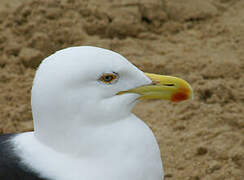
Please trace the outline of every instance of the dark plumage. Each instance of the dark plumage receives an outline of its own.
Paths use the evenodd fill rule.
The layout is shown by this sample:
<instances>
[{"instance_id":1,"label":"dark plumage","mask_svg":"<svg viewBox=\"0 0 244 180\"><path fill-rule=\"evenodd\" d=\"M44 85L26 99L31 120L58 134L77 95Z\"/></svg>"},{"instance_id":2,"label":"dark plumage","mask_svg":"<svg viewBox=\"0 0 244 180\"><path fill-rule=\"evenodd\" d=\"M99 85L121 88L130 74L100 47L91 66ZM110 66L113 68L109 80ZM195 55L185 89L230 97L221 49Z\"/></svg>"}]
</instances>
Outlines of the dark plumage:
<instances>
[{"instance_id":1,"label":"dark plumage","mask_svg":"<svg viewBox=\"0 0 244 180\"><path fill-rule=\"evenodd\" d=\"M6 134L4 135L0 135L0 180L48 180L46 179L40 178L37 173L32 172L31 170L20 162L20 158L18 156L14 151L14 147L10 140L17 134Z\"/></svg>"}]
</instances>

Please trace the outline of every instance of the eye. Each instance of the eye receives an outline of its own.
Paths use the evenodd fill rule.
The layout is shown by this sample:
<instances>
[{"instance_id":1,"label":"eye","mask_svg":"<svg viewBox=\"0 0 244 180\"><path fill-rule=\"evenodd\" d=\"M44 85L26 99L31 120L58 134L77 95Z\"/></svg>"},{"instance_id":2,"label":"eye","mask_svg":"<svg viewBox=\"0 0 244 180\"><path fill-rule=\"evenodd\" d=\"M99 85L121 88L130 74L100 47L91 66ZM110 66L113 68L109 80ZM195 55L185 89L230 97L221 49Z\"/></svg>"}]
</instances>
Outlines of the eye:
<instances>
[{"instance_id":1,"label":"eye","mask_svg":"<svg viewBox=\"0 0 244 180\"><path fill-rule=\"evenodd\" d=\"M102 82L108 84L114 83L118 78L118 74L114 73L106 73L104 74L98 79Z\"/></svg>"}]
</instances>

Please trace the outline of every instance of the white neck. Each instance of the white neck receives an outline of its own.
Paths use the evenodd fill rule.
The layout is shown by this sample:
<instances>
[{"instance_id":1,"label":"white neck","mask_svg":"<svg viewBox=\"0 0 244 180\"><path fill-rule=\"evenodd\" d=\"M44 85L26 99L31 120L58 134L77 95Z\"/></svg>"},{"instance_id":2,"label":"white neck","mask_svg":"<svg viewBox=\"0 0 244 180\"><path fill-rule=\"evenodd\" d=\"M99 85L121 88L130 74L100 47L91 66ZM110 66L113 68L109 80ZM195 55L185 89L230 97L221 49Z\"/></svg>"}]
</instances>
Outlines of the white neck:
<instances>
[{"instance_id":1,"label":"white neck","mask_svg":"<svg viewBox=\"0 0 244 180\"><path fill-rule=\"evenodd\" d=\"M121 128L127 124L132 122L136 120L135 115L131 114L127 117L116 121L110 121L109 123L95 126L85 125L81 123L77 123L76 120L72 121L67 121L70 123L66 126L62 125L63 126L58 126L54 129L45 127L45 134L43 129L42 131L40 124L34 132L35 137L41 142L46 145L50 147L56 151L64 153L69 153L73 155L77 155L87 153L93 154L94 149L96 154L98 150L103 154L108 152L108 149L102 149L102 147L109 147L102 144L113 144L117 141L115 137L117 130Z\"/></svg>"},{"instance_id":2,"label":"white neck","mask_svg":"<svg viewBox=\"0 0 244 180\"><path fill-rule=\"evenodd\" d=\"M62 146L61 142L63 142L67 148L65 149L67 153L61 153L54 150L48 146L42 143L31 133L25 133L21 134L14 139L16 150L21 157L23 163L30 167L45 178L64 180L81 180L81 176L85 180L126 180L162 180L163 172L159 149L156 141L150 129L139 119L132 114L131 117L105 126L97 127L92 132L90 128L83 128L76 141L70 141L66 139L60 139L58 146Z\"/></svg>"}]
</instances>

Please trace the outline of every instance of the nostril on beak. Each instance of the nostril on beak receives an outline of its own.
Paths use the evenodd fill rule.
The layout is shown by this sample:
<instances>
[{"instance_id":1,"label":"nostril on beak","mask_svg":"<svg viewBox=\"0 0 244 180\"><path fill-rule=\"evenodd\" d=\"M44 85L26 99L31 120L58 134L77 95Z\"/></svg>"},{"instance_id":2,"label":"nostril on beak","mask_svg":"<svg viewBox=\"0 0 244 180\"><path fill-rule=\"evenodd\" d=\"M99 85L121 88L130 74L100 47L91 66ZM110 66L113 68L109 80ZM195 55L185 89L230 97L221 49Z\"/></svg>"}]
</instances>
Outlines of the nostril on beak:
<instances>
[{"instance_id":1,"label":"nostril on beak","mask_svg":"<svg viewBox=\"0 0 244 180\"><path fill-rule=\"evenodd\" d=\"M175 84L162 84L165 86L175 86Z\"/></svg>"}]
</instances>

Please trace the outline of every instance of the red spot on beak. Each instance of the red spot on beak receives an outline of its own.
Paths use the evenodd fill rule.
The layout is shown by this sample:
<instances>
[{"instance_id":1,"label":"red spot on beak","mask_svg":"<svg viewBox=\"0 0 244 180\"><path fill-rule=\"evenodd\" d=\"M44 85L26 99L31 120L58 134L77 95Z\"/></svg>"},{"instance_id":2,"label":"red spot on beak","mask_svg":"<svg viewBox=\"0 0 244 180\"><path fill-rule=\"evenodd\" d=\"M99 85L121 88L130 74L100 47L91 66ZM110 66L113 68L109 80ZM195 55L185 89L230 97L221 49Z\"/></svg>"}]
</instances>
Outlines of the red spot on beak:
<instances>
[{"instance_id":1,"label":"red spot on beak","mask_svg":"<svg viewBox=\"0 0 244 180\"><path fill-rule=\"evenodd\" d=\"M188 95L187 94L183 92L178 92L180 93L175 93L173 96L172 94L171 101L176 102L178 102L188 99Z\"/></svg>"},{"instance_id":2,"label":"red spot on beak","mask_svg":"<svg viewBox=\"0 0 244 180\"><path fill-rule=\"evenodd\" d=\"M189 95L189 90L185 89L181 89L181 91L176 93L172 95L171 100L171 101L175 102L179 102L185 100L187 100L189 97L188 93Z\"/></svg>"}]
</instances>

